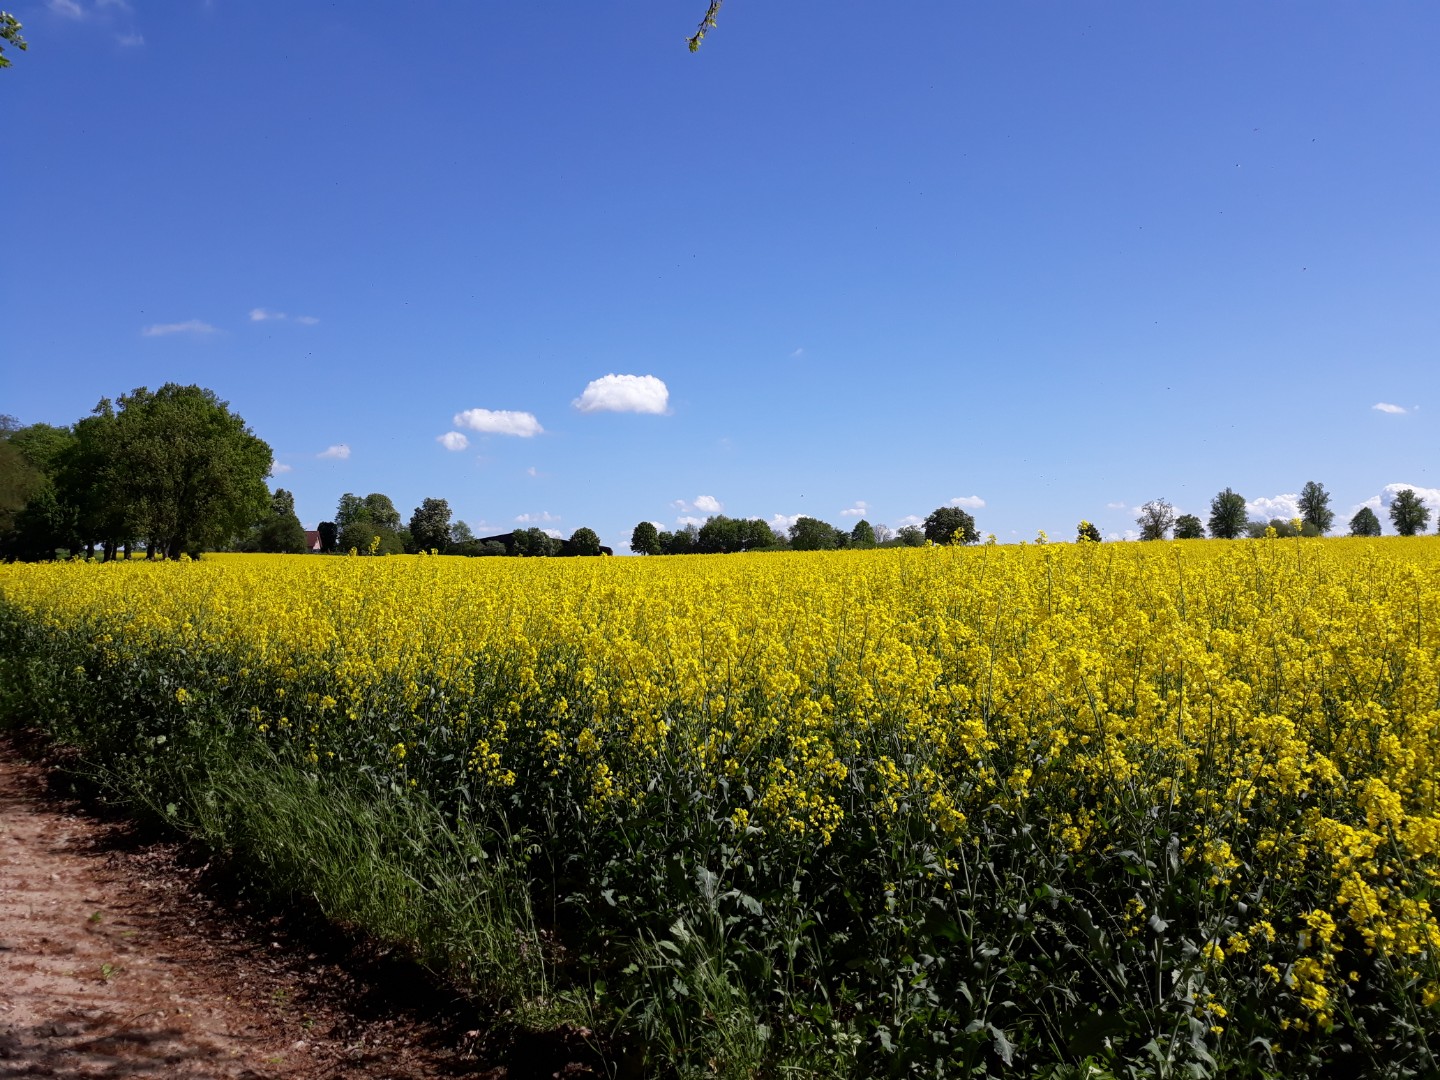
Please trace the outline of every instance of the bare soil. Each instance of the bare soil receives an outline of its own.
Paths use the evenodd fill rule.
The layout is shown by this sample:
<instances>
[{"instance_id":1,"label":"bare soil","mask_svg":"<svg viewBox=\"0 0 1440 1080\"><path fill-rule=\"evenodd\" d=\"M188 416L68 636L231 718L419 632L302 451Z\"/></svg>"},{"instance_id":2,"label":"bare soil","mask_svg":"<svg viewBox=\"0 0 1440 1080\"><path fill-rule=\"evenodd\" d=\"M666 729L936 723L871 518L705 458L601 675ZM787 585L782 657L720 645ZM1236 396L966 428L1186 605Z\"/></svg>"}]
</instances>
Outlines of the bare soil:
<instances>
[{"instance_id":1,"label":"bare soil","mask_svg":"<svg viewBox=\"0 0 1440 1080\"><path fill-rule=\"evenodd\" d=\"M148 836L96 806L56 792L65 774L53 763L29 761L15 737L0 738L0 1080L23 1077L100 1078L158 1077L272 1080L320 1077L410 1078L468 1076L499 1080L603 1075L586 1031L564 1030L540 1036L517 1035L502 1022L482 1023L476 1008L405 961L299 911L281 911L247 895L238 881L185 845Z\"/></svg>"}]
</instances>

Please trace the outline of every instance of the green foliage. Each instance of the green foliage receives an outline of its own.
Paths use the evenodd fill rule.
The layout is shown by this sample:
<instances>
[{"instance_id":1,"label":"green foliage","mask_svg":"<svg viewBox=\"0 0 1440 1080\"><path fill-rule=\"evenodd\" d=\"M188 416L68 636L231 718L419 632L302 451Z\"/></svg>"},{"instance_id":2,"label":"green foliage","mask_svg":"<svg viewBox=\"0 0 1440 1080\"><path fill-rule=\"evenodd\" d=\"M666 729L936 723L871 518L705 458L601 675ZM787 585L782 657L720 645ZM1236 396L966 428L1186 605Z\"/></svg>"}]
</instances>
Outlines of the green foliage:
<instances>
[{"instance_id":1,"label":"green foliage","mask_svg":"<svg viewBox=\"0 0 1440 1080\"><path fill-rule=\"evenodd\" d=\"M1389 515L1396 532L1402 536L1412 536L1424 531L1429 521L1431 512L1422 499L1413 489L1407 488L1396 493L1389 509Z\"/></svg>"},{"instance_id":2,"label":"green foliage","mask_svg":"<svg viewBox=\"0 0 1440 1080\"><path fill-rule=\"evenodd\" d=\"M720 514L709 518L699 528L695 536L694 550L701 553L733 553L775 546L777 540L769 525L761 519L733 519Z\"/></svg>"},{"instance_id":3,"label":"green foliage","mask_svg":"<svg viewBox=\"0 0 1440 1080\"><path fill-rule=\"evenodd\" d=\"M874 548L877 544L876 531L866 519L860 519L853 528L850 535L850 543L853 548Z\"/></svg>"},{"instance_id":4,"label":"green foliage","mask_svg":"<svg viewBox=\"0 0 1440 1080\"><path fill-rule=\"evenodd\" d=\"M434 551L443 553L450 547L452 530L450 508L446 499L427 498L415 509L408 524L414 550L425 552Z\"/></svg>"},{"instance_id":5,"label":"green foliage","mask_svg":"<svg viewBox=\"0 0 1440 1080\"><path fill-rule=\"evenodd\" d=\"M1136 522L1140 529L1140 541L1164 540L1176 521L1174 507L1163 498L1149 501L1141 507Z\"/></svg>"},{"instance_id":6,"label":"green foliage","mask_svg":"<svg viewBox=\"0 0 1440 1080\"><path fill-rule=\"evenodd\" d=\"M339 550L339 527L334 521L321 521L318 526L318 530L322 553L331 554Z\"/></svg>"},{"instance_id":7,"label":"green foliage","mask_svg":"<svg viewBox=\"0 0 1440 1080\"><path fill-rule=\"evenodd\" d=\"M1102 539L1100 532L1097 526L1087 520L1082 520L1077 527L1077 543L1082 542L1100 543Z\"/></svg>"},{"instance_id":8,"label":"green foliage","mask_svg":"<svg viewBox=\"0 0 1440 1080\"><path fill-rule=\"evenodd\" d=\"M27 51L28 45L21 34L22 24L12 15L7 12L0 11L0 44L0 69L11 66L11 60L3 54L5 45L9 45L21 51ZM702 23L702 32L696 37L703 38L704 25ZM698 40L692 47L692 51L698 47ZM711 6L718 10L718 2ZM712 16L710 25L714 25Z\"/></svg>"},{"instance_id":9,"label":"green foliage","mask_svg":"<svg viewBox=\"0 0 1440 1080\"><path fill-rule=\"evenodd\" d=\"M458 519L451 524L449 538L451 544L459 545L473 541L475 538L469 525L464 520Z\"/></svg>"},{"instance_id":10,"label":"green foliage","mask_svg":"<svg viewBox=\"0 0 1440 1080\"><path fill-rule=\"evenodd\" d=\"M341 553L347 553L353 550L359 555L392 555L405 554L409 533L363 521L354 521L340 529L338 537L338 548Z\"/></svg>"},{"instance_id":11,"label":"green foliage","mask_svg":"<svg viewBox=\"0 0 1440 1080\"><path fill-rule=\"evenodd\" d=\"M1382 532L1381 524L1378 517L1370 507L1362 507L1352 518L1349 524L1349 532L1350 536L1365 537L1381 536Z\"/></svg>"},{"instance_id":12,"label":"green foliage","mask_svg":"<svg viewBox=\"0 0 1440 1080\"><path fill-rule=\"evenodd\" d=\"M580 527L574 531L565 546L566 554L574 556L598 556L602 554L602 547L599 536L592 530L587 527Z\"/></svg>"},{"instance_id":13,"label":"green foliage","mask_svg":"<svg viewBox=\"0 0 1440 1080\"><path fill-rule=\"evenodd\" d=\"M1246 499L1228 487L1212 499L1208 524L1211 535L1218 539L1235 539L1245 534L1247 526L1247 516Z\"/></svg>"},{"instance_id":14,"label":"green foliage","mask_svg":"<svg viewBox=\"0 0 1440 1080\"><path fill-rule=\"evenodd\" d=\"M900 528L896 537L901 546L912 547L919 547L924 545L926 541L925 531L919 525L908 525Z\"/></svg>"},{"instance_id":15,"label":"green foliage","mask_svg":"<svg viewBox=\"0 0 1440 1080\"><path fill-rule=\"evenodd\" d=\"M668 555L689 554L693 553L697 550L698 542L698 528L692 523L674 532L662 531L658 537L663 553Z\"/></svg>"},{"instance_id":16,"label":"green foliage","mask_svg":"<svg viewBox=\"0 0 1440 1080\"><path fill-rule=\"evenodd\" d=\"M269 514L241 547L246 550L270 553L291 554L302 554L308 551L304 529L295 512L293 494L285 489L278 489L272 497Z\"/></svg>"},{"instance_id":17,"label":"green foliage","mask_svg":"<svg viewBox=\"0 0 1440 1080\"><path fill-rule=\"evenodd\" d=\"M790 546L794 550L801 551L832 550L841 546L838 531L827 523L811 517L801 516L789 527L788 534Z\"/></svg>"},{"instance_id":18,"label":"green foliage","mask_svg":"<svg viewBox=\"0 0 1440 1080\"><path fill-rule=\"evenodd\" d=\"M710 0L706 13L702 19L695 33L687 39L687 45L690 52L694 53L699 49L708 32L716 26L716 18L724 0Z\"/></svg>"},{"instance_id":19,"label":"green foliage","mask_svg":"<svg viewBox=\"0 0 1440 1080\"><path fill-rule=\"evenodd\" d=\"M1198 516L1192 514L1180 515L1176 520L1174 535L1175 539L1203 539L1205 535L1204 526Z\"/></svg>"},{"instance_id":20,"label":"green foliage","mask_svg":"<svg viewBox=\"0 0 1440 1080\"><path fill-rule=\"evenodd\" d=\"M1329 509L1331 497L1322 484L1314 481L1307 481L1302 490L1297 503L1303 522L1311 527L1314 535L1323 535L1330 530L1333 525L1335 514Z\"/></svg>"},{"instance_id":21,"label":"green foliage","mask_svg":"<svg viewBox=\"0 0 1440 1080\"><path fill-rule=\"evenodd\" d=\"M979 538L974 519L969 513L958 507L949 506L937 508L926 518L923 527L925 538L935 544L972 544L978 542Z\"/></svg>"},{"instance_id":22,"label":"green foliage","mask_svg":"<svg viewBox=\"0 0 1440 1080\"><path fill-rule=\"evenodd\" d=\"M513 533L514 554L523 557L548 557L558 555L563 546L561 541L550 536L538 527L532 527L522 530L518 530Z\"/></svg>"},{"instance_id":23,"label":"green foliage","mask_svg":"<svg viewBox=\"0 0 1440 1080\"><path fill-rule=\"evenodd\" d=\"M654 523L647 520L637 524L632 532L630 543L630 548L633 553L639 555L660 555L663 550L660 540L660 534Z\"/></svg>"}]
</instances>

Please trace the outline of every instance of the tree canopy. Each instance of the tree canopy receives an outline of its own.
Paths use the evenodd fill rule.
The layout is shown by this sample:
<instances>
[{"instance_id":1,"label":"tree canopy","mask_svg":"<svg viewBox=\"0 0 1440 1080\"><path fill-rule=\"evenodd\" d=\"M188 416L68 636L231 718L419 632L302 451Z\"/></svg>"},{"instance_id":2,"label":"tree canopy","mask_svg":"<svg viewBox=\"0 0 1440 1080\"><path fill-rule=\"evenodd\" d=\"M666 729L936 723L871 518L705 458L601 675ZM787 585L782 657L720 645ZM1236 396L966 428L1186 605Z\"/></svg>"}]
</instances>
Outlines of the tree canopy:
<instances>
[{"instance_id":1,"label":"tree canopy","mask_svg":"<svg viewBox=\"0 0 1440 1080\"><path fill-rule=\"evenodd\" d=\"M1335 515L1330 509L1330 496L1322 484L1312 481L1307 481L1303 488L1298 501L1298 507L1302 520L1314 530L1314 535L1323 535L1330 530L1333 525Z\"/></svg>"},{"instance_id":2,"label":"tree canopy","mask_svg":"<svg viewBox=\"0 0 1440 1080\"><path fill-rule=\"evenodd\" d=\"M1140 541L1164 540L1176 521L1173 505L1163 498L1150 500L1141 507L1136 522L1140 529Z\"/></svg>"},{"instance_id":3,"label":"tree canopy","mask_svg":"<svg viewBox=\"0 0 1440 1080\"><path fill-rule=\"evenodd\" d=\"M1413 536L1425 529L1429 521L1431 512L1422 499L1413 489L1407 488L1396 493L1389 509L1389 515L1397 533L1402 536Z\"/></svg>"},{"instance_id":4,"label":"tree canopy","mask_svg":"<svg viewBox=\"0 0 1440 1080\"><path fill-rule=\"evenodd\" d=\"M1349 523L1350 535L1358 537L1377 537L1382 535L1381 524L1378 517L1370 507L1366 506L1360 509L1352 518Z\"/></svg>"},{"instance_id":5,"label":"tree canopy","mask_svg":"<svg viewBox=\"0 0 1440 1080\"><path fill-rule=\"evenodd\" d=\"M21 33L22 25L14 16L7 12L0 11L0 69L11 66L11 60L4 55L6 45L12 46L20 51L27 51L28 46ZM709 17L709 25L714 27L713 12ZM718 12L719 2L711 6ZM698 47L698 41L692 47L692 51ZM696 36L703 39L703 32Z\"/></svg>"},{"instance_id":6,"label":"tree canopy","mask_svg":"<svg viewBox=\"0 0 1440 1080\"><path fill-rule=\"evenodd\" d=\"M1228 487L1212 498L1208 524L1211 535L1219 539L1234 539L1239 537L1246 531L1247 517L1246 499Z\"/></svg>"},{"instance_id":7,"label":"tree canopy","mask_svg":"<svg viewBox=\"0 0 1440 1080\"><path fill-rule=\"evenodd\" d=\"M923 526L925 538L936 544L974 544L980 539L976 528L974 518L960 507L947 506L936 508L926 518Z\"/></svg>"}]
</instances>

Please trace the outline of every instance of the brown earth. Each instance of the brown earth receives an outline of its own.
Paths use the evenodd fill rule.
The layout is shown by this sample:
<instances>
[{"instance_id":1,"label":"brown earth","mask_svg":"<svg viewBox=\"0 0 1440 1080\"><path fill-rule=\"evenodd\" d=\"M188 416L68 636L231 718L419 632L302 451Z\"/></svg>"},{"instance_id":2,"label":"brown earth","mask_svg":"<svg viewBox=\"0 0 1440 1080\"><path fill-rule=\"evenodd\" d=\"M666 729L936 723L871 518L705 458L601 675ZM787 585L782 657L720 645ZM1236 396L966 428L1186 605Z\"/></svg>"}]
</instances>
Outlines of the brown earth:
<instances>
[{"instance_id":1,"label":"brown earth","mask_svg":"<svg viewBox=\"0 0 1440 1080\"><path fill-rule=\"evenodd\" d=\"M506 1078L601 1075L585 1031L568 1030L527 1038L478 1022L476 1009L399 958L335 931L300 913L284 913L244 899L244 889L182 844L157 840L54 791L61 771L26 759L14 738L0 739L0 1080L24 1077L96 1078L169 1077L219 1080L359 1077L402 1080L442 1076Z\"/></svg>"}]
</instances>

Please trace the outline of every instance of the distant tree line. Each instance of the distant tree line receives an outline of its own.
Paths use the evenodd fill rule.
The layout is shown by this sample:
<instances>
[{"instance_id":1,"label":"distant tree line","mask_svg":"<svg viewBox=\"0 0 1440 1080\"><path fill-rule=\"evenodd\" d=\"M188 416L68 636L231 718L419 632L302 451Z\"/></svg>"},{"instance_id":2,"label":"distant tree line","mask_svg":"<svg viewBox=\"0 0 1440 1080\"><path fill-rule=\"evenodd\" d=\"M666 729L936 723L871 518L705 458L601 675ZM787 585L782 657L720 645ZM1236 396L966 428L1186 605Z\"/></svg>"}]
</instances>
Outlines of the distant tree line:
<instances>
[{"instance_id":1,"label":"distant tree line","mask_svg":"<svg viewBox=\"0 0 1440 1080\"><path fill-rule=\"evenodd\" d=\"M812 517L800 516L781 534L762 519L735 519L719 514L698 525L691 523L676 531L662 531L651 521L642 521L633 529L629 547L637 555L720 554L762 550L830 550L923 545L927 542L942 544L972 544L980 539L972 516L958 507L941 507L933 511L922 525L907 525L895 532L884 524L874 525L862 518L848 531Z\"/></svg>"},{"instance_id":2,"label":"distant tree line","mask_svg":"<svg viewBox=\"0 0 1440 1080\"><path fill-rule=\"evenodd\" d=\"M1268 520L1247 517L1247 500L1227 486L1211 500L1208 522L1209 536L1217 539L1260 538L1271 532L1280 537L1300 536L1315 537L1326 535L1334 527L1335 515L1330 508L1331 496L1322 484L1309 480L1302 489L1297 502L1298 515L1290 520L1275 518ZM1173 532L1174 539L1202 539L1206 537L1206 525L1194 514L1176 516L1174 506L1162 497L1142 505L1136 520L1142 541L1165 539ZM1396 533L1402 536L1413 536L1424 531L1430 520L1431 510L1413 489L1407 488L1396 493L1389 508L1389 516ZM1349 522L1349 535L1363 537L1380 536L1382 532L1380 521L1374 510L1367 506L1357 511ZM1099 539L1098 530L1087 522L1080 522L1079 539Z\"/></svg>"}]
</instances>

